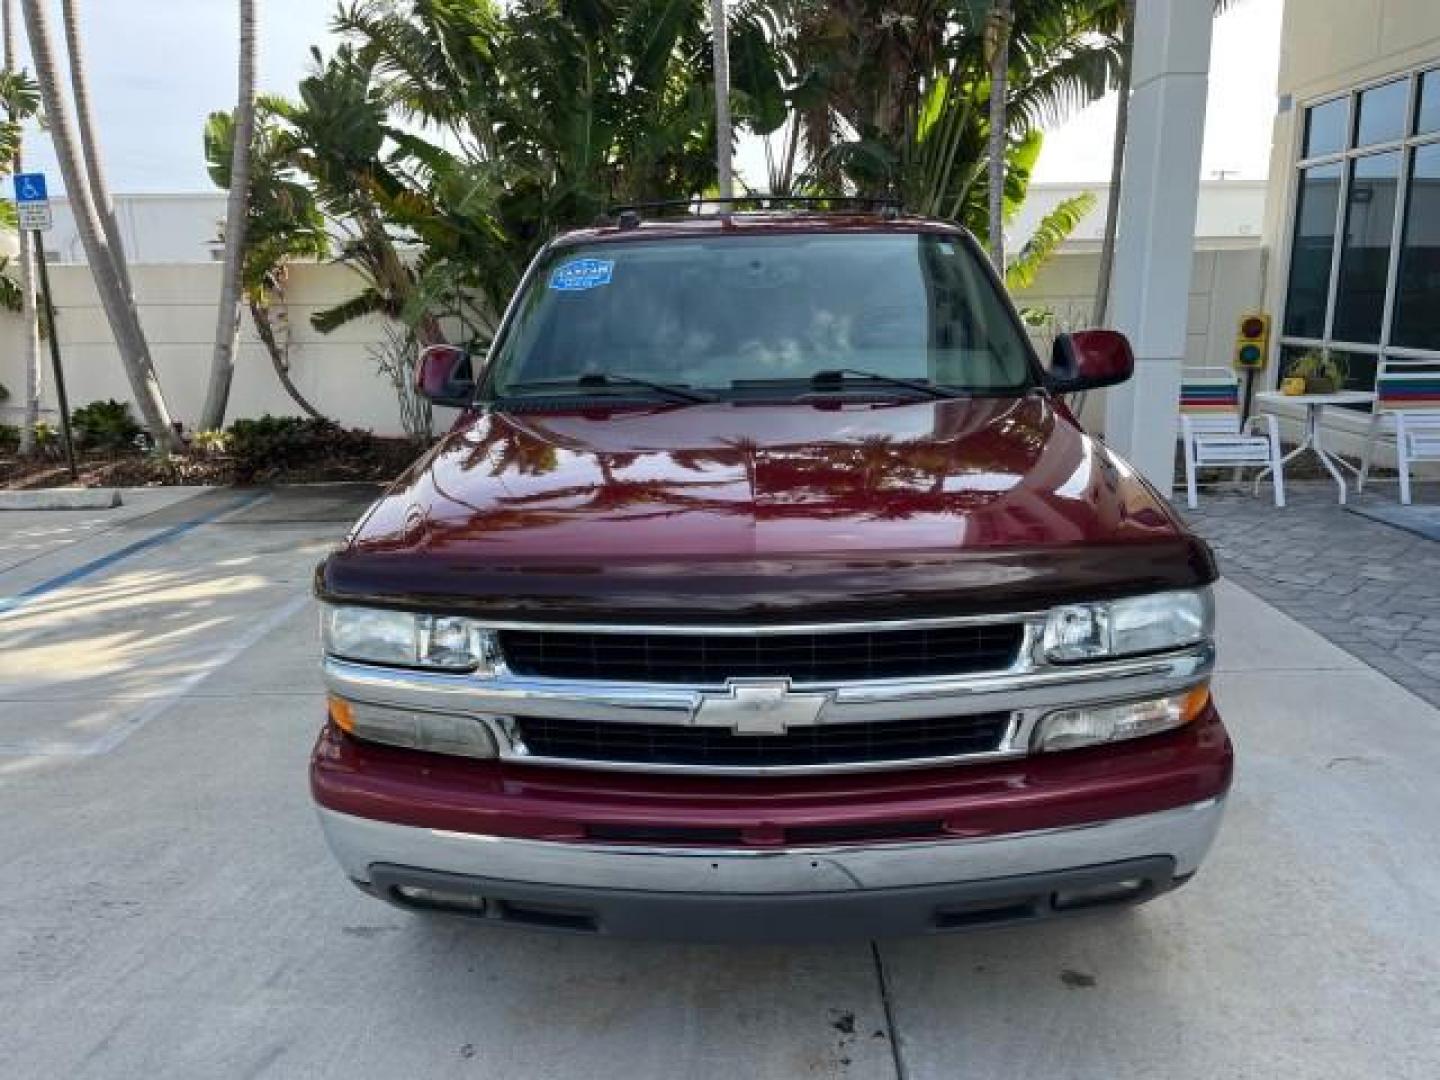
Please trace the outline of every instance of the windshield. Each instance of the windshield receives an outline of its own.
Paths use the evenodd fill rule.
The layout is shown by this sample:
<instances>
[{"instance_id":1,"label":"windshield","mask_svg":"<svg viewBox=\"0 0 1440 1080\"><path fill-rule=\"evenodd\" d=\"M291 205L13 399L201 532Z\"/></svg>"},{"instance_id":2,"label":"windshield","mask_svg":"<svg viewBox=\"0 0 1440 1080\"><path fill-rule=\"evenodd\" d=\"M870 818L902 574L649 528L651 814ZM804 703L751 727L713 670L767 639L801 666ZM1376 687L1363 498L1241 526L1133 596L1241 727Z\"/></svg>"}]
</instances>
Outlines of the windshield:
<instances>
[{"instance_id":1,"label":"windshield","mask_svg":"<svg viewBox=\"0 0 1440 1080\"><path fill-rule=\"evenodd\" d=\"M974 252L958 239L933 234L784 235L641 241L567 247L548 254L532 279L494 361L491 394L502 397L548 392L572 383L577 389L624 385L631 394L642 380L727 396L780 380L841 389L853 378L874 387L873 379L912 380L966 393L1014 393L1031 384L1026 341Z\"/></svg>"}]
</instances>

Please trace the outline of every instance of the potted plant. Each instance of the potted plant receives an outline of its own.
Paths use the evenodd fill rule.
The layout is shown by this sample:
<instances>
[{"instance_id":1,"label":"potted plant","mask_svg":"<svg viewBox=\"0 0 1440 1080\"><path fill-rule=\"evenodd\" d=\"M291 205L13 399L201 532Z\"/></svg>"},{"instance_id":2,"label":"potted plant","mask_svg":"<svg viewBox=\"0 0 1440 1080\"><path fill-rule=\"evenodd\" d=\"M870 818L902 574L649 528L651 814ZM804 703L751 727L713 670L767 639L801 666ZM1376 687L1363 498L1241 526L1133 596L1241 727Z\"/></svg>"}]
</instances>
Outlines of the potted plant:
<instances>
[{"instance_id":1,"label":"potted plant","mask_svg":"<svg viewBox=\"0 0 1440 1080\"><path fill-rule=\"evenodd\" d=\"M1303 379L1305 393L1312 394L1334 393L1344 387L1348 374L1348 366L1343 358L1321 350L1312 350L1304 353L1291 364L1286 374L1289 379Z\"/></svg>"}]
</instances>

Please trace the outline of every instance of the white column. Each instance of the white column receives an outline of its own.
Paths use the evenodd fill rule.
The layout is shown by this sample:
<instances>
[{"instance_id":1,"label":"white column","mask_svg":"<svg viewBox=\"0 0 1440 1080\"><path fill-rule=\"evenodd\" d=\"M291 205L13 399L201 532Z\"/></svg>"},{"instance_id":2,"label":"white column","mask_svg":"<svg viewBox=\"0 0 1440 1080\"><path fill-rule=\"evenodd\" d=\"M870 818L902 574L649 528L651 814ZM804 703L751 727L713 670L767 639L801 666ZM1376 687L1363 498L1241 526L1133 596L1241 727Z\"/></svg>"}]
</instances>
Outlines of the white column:
<instances>
[{"instance_id":1,"label":"white column","mask_svg":"<svg viewBox=\"0 0 1440 1080\"><path fill-rule=\"evenodd\" d=\"M1211 38L1212 0L1139 0L1135 30L1130 125L1122 182L1112 306L1114 326L1129 335L1137 360L1134 380L1107 392L1105 439L1166 494L1173 485L1180 375L1185 349Z\"/></svg>"}]
</instances>

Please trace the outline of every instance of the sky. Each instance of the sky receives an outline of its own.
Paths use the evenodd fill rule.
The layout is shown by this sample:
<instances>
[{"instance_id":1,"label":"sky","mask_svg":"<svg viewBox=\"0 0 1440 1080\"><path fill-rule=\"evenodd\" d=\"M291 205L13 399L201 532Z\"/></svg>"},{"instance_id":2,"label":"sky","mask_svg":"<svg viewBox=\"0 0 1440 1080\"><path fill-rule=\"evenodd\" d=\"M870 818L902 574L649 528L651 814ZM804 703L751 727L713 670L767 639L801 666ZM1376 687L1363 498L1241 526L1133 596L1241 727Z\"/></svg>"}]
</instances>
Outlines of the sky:
<instances>
[{"instance_id":1,"label":"sky","mask_svg":"<svg viewBox=\"0 0 1440 1080\"><path fill-rule=\"evenodd\" d=\"M213 191L204 167L201 133L208 112L234 105L238 18L236 0L91 0L81 6L88 71L111 189L116 193ZM1242 0L1216 22L1202 175L1263 179L1268 166L1283 0ZM337 5L334 0L261 3L261 90L290 95L309 66L311 45L334 46L327 28ZM1048 135L1035 176L1038 181L1104 181L1109 175L1115 98L1111 94ZM46 136L37 133L28 140L29 166L50 173L52 191L62 188ZM51 0L59 50L59 0Z\"/></svg>"},{"instance_id":2,"label":"sky","mask_svg":"<svg viewBox=\"0 0 1440 1080\"><path fill-rule=\"evenodd\" d=\"M209 112L233 107L237 96L238 6L235 0L89 0L80 4L87 70L110 187L116 193L213 191L204 164L202 133ZM328 43L328 25L337 5L336 0L269 0L260 4L260 90L291 95L309 67L311 45ZM46 135L27 138L28 165L49 172L52 190L62 188ZM50 0L55 49L63 53L58 0Z\"/></svg>"},{"instance_id":3,"label":"sky","mask_svg":"<svg viewBox=\"0 0 1440 1080\"><path fill-rule=\"evenodd\" d=\"M1267 175L1275 111L1283 0L1241 0L1214 22L1205 138L1202 160L1202 178L1213 179L1223 172L1230 179L1264 179ZM1061 129L1048 133L1034 175L1036 182L1107 181L1110 177L1116 97L1113 93L1071 118Z\"/></svg>"}]
</instances>

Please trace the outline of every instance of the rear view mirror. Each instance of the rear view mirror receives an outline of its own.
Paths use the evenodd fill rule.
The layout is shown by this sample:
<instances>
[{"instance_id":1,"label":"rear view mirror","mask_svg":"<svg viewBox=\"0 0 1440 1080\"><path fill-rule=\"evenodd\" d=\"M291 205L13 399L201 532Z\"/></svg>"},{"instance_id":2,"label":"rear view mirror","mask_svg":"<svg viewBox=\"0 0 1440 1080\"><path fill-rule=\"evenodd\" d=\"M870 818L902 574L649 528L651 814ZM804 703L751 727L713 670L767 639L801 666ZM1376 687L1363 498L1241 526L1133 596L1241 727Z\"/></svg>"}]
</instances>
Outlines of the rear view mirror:
<instances>
[{"instance_id":1,"label":"rear view mirror","mask_svg":"<svg viewBox=\"0 0 1440 1080\"><path fill-rule=\"evenodd\" d=\"M1112 330L1086 330L1060 335L1055 342L1047 381L1050 389L1057 394L1067 394L1119 384L1131 379L1134 369L1134 355L1126 335Z\"/></svg>"},{"instance_id":2,"label":"rear view mirror","mask_svg":"<svg viewBox=\"0 0 1440 1080\"><path fill-rule=\"evenodd\" d=\"M416 369L415 386L417 392L437 405L463 408L469 406L475 387L475 381L469 354L461 347L441 344L429 346L421 351Z\"/></svg>"}]
</instances>

